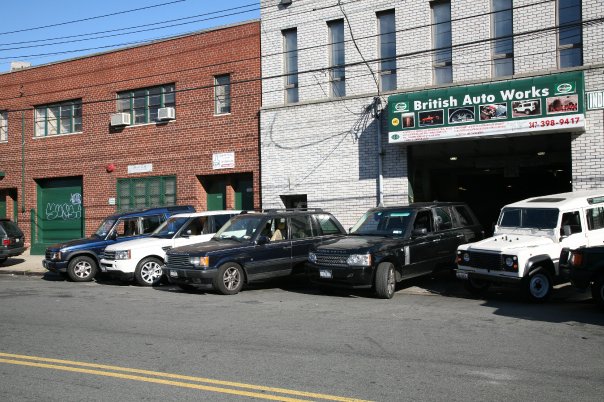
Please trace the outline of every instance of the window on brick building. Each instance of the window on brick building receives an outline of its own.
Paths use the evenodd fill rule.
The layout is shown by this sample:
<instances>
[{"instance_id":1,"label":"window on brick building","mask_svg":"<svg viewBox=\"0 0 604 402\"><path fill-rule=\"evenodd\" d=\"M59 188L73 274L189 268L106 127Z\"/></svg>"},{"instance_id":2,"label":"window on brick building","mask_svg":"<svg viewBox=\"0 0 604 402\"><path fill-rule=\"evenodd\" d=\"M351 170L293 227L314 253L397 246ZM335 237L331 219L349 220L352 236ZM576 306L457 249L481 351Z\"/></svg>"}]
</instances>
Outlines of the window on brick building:
<instances>
[{"instance_id":1,"label":"window on brick building","mask_svg":"<svg viewBox=\"0 0 604 402\"><path fill-rule=\"evenodd\" d=\"M80 132L82 131L82 105L81 100L73 100L54 104L38 106L35 107L35 136L40 137Z\"/></svg>"},{"instance_id":2,"label":"window on brick building","mask_svg":"<svg viewBox=\"0 0 604 402\"><path fill-rule=\"evenodd\" d=\"M435 49L433 53L433 63L434 83L437 84L451 83L453 81L452 70L452 35L451 12L451 6L450 1L436 1L430 3L432 10L432 28L433 48Z\"/></svg>"},{"instance_id":3,"label":"window on brick building","mask_svg":"<svg viewBox=\"0 0 604 402\"><path fill-rule=\"evenodd\" d=\"M282 31L284 43L285 90L285 103L295 103L299 101L298 88L298 59L297 36L297 28Z\"/></svg>"},{"instance_id":4,"label":"window on brick building","mask_svg":"<svg viewBox=\"0 0 604 402\"><path fill-rule=\"evenodd\" d=\"M4 111L0 111L0 142L6 142L8 139L8 112Z\"/></svg>"},{"instance_id":5,"label":"window on brick building","mask_svg":"<svg viewBox=\"0 0 604 402\"><path fill-rule=\"evenodd\" d=\"M513 35L513 19L512 0L492 0L492 13L491 17L493 42L492 43L492 54L493 60L492 73L494 77L508 76L513 75L514 71Z\"/></svg>"},{"instance_id":6,"label":"window on brick building","mask_svg":"<svg viewBox=\"0 0 604 402\"><path fill-rule=\"evenodd\" d=\"M214 85L215 92L214 96L215 100L215 114L227 114L231 112L231 96L230 79L230 75L227 74L225 75L216 76Z\"/></svg>"},{"instance_id":7,"label":"window on brick building","mask_svg":"<svg viewBox=\"0 0 604 402\"><path fill-rule=\"evenodd\" d=\"M338 20L327 22L328 27L329 43L329 54L331 97L340 97L345 96L346 92L345 87L345 54L344 31L344 21L341 19Z\"/></svg>"},{"instance_id":8,"label":"window on brick building","mask_svg":"<svg viewBox=\"0 0 604 402\"><path fill-rule=\"evenodd\" d=\"M143 124L157 122L158 113L158 109L166 107L175 107L175 84L165 85L128 91L118 93L117 98L117 111L121 113L130 113L132 124Z\"/></svg>"},{"instance_id":9,"label":"window on brick building","mask_svg":"<svg viewBox=\"0 0 604 402\"><path fill-rule=\"evenodd\" d=\"M117 206L119 211L126 211L136 209L176 205L176 176L157 176L155 177L149 177L126 179L118 179L117 184Z\"/></svg>"},{"instance_id":10,"label":"window on brick building","mask_svg":"<svg viewBox=\"0 0 604 402\"><path fill-rule=\"evenodd\" d=\"M395 90L397 87L396 50L396 34L395 13L393 9L388 11L378 12L377 14L379 37L378 36L379 48L379 52L380 68L379 66L380 89L384 91Z\"/></svg>"},{"instance_id":11,"label":"window on brick building","mask_svg":"<svg viewBox=\"0 0 604 402\"><path fill-rule=\"evenodd\" d=\"M558 35L558 42L559 64L560 68L580 66L583 64L582 39L582 13L581 0L558 0L557 4L558 24L559 28Z\"/></svg>"}]
</instances>

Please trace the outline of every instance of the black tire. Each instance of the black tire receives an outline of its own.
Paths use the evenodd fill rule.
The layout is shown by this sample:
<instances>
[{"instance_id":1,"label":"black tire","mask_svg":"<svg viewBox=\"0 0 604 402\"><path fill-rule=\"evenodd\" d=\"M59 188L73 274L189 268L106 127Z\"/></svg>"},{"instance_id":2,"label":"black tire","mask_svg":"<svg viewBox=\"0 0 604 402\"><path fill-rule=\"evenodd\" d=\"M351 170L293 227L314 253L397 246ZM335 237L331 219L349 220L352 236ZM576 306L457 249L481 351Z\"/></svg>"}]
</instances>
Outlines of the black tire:
<instances>
[{"instance_id":1,"label":"black tire","mask_svg":"<svg viewBox=\"0 0 604 402\"><path fill-rule=\"evenodd\" d=\"M468 278L467 280L464 280L464 288L471 294L475 296L480 296L484 295L491 285L491 282L485 280L479 279Z\"/></svg>"},{"instance_id":2,"label":"black tire","mask_svg":"<svg viewBox=\"0 0 604 402\"><path fill-rule=\"evenodd\" d=\"M550 274L544 268L538 268L530 272L524 283L525 293L528 299L533 302L545 302L551 295L553 287L553 282Z\"/></svg>"},{"instance_id":3,"label":"black tire","mask_svg":"<svg viewBox=\"0 0 604 402\"><path fill-rule=\"evenodd\" d=\"M226 263L219 267L217 274L213 280L213 288L223 295L233 295L238 293L243 288L244 276L242 268L238 264L232 263Z\"/></svg>"},{"instance_id":4,"label":"black tire","mask_svg":"<svg viewBox=\"0 0 604 402\"><path fill-rule=\"evenodd\" d=\"M70 260L68 265L67 272L70 279L75 282L87 282L92 281L98 271L98 267L97 263L93 258L86 256L77 256Z\"/></svg>"},{"instance_id":5,"label":"black tire","mask_svg":"<svg viewBox=\"0 0 604 402\"><path fill-rule=\"evenodd\" d=\"M600 276L592 285L591 288L592 296L595 302L602 308L604 308L604 276Z\"/></svg>"},{"instance_id":6,"label":"black tire","mask_svg":"<svg viewBox=\"0 0 604 402\"><path fill-rule=\"evenodd\" d=\"M0 265L4 263L5 261L6 263L7 258L8 257L0 257Z\"/></svg>"},{"instance_id":7,"label":"black tire","mask_svg":"<svg viewBox=\"0 0 604 402\"><path fill-rule=\"evenodd\" d=\"M162 261L157 258L153 257L146 257L140 261L135 270L135 274L134 276L137 283L141 286L155 286L159 284L161 280L162 276Z\"/></svg>"},{"instance_id":8,"label":"black tire","mask_svg":"<svg viewBox=\"0 0 604 402\"><path fill-rule=\"evenodd\" d=\"M395 293L396 281L394 265L390 263L382 263L378 265L376 272L375 285L375 291L378 298L385 299L391 299Z\"/></svg>"}]
</instances>

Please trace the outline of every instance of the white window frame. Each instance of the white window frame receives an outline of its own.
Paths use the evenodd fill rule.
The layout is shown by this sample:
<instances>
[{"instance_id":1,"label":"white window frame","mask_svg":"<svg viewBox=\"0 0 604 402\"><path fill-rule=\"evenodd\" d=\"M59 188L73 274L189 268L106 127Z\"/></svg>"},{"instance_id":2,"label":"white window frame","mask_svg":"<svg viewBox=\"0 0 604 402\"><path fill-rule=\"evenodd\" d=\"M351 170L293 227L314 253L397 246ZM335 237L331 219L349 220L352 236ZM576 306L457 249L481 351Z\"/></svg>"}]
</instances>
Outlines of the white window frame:
<instances>
[{"instance_id":1,"label":"white window frame","mask_svg":"<svg viewBox=\"0 0 604 402\"><path fill-rule=\"evenodd\" d=\"M0 142L7 142L8 140L8 112L6 111L0 111Z\"/></svg>"},{"instance_id":2,"label":"white window frame","mask_svg":"<svg viewBox=\"0 0 604 402\"><path fill-rule=\"evenodd\" d=\"M344 29L344 19L338 19L327 22L328 30L328 42L329 62L330 96L334 98L346 96L345 73L345 52ZM339 34L341 35L341 39L337 42L335 37ZM341 59L338 57L341 53Z\"/></svg>"},{"instance_id":3,"label":"white window frame","mask_svg":"<svg viewBox=\"0 0 604 402\"><path fill-rule=\"evenodd\" d=\"M214 76L214 87L215 111L215 115L223 115L231 113L231 85L230 74L225 74L221 75Z\"/></svg>"},{"instance_id":4,"label":"white window frame","mask_svg":"<svg viewBox=\"0 0 604 402\"><path fill-rule=\"evenodd\" d=\"M284 70L285 74L284 76L285 102L287 104L295 103L299 102L298 59L297 28L290 28L282 31L283 41ZM295 48L289 49L288 42L289 35L295 35Z\"/></svg>"}]
</instances>

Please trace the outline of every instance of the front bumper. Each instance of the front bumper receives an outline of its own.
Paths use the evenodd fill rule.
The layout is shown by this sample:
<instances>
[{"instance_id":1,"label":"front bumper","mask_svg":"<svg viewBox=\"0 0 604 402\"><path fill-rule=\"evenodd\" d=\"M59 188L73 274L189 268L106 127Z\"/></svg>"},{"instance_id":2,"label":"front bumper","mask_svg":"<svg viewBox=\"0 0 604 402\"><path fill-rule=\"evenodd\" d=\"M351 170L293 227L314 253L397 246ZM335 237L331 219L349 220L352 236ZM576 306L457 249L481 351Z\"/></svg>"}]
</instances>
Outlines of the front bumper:
<instances>
[{"instance_id":1,"label":"front bumper","mask_svg":"<svg viewBox=\"0 0 604 402\"><path fill-rule=\"evenodd\" d=\"M481 271L470 270L461 268L457 268L455 271L458 279L466 280L470 279L474 279L486 281L495 283L519 284L523 278L518 276L505 275L497 271L490 271L490 272L481 270Z\"/></svg>"},{"instance_id":2,"label":"front bumper","mask_svg":"<svg viewBox=\"0 0 604 402\"><path fill-rule=\"evenodd\" d=\"M42 262L43 267L51 272L66 273L67 271L68 262L66 261L55 261L44 259Z\"/></svg>"},{"instance_id":3,"label":"front bumper","mask_svg":"<svg viewBox=\"0 0 604 402\"><path fill-rule=\"evenodd\" d=\"M99 265L101 272L105 272L110 273L114 272L116 273L133 274L136 268L136 264L131 260L111 260L101 259Z\"/></svg>"},{"instance_id":4,"label":"front bumper","mask_svg":"<svg viewBox=\"0 0 604 402\"><path fill-rule=\"evenodd\" d=\"M365 267L355 266L343 267L339 267L318 265L310 263L306 263L306 271L309 279L312 283L320 285L326 285L336 287L352 289L364 289L373 287L374 266Z\"/></svg>"},{"instance_id":5,"label":"front bumper","mask_svg":"<svg viewBox=\"0 0 604 402\"><path fill-rule=\"evenodd\" d=\"M217 274L217 268L203 269L180 269L163 266L163 273L170 283L177 284L183 284L192 285L199 288L208 290L213 288L213 281Z\"/></svg>"}]
</instances>

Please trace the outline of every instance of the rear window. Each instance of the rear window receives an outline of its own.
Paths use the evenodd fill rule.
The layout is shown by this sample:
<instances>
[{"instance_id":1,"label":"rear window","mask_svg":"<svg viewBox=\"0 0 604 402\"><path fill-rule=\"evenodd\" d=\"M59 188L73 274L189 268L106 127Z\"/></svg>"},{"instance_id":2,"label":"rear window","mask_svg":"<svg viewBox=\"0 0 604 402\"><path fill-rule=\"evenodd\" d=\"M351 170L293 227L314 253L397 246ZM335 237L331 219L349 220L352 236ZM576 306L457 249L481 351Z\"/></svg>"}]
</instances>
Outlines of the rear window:
<instances>
[{"instance_id":1,"label":"rear window","mask_svg":"<svg viewBox=\"0 0 604 402\"><path fill-rule=\"evenodd\" d=\"M322 235L340 234L341 232L334 220L335 219L328 215L317 215L316 217L322 231Z\"/></svg>"},{"instance_id":2,"label":"rear window","mask_svg":"<svg viewBox=\"0 0 604 402\"><path fill-rule=\"evenodd\" d=\"M4 233L9 236L14 236L19 237L23 235L22 231L21 231L15 223L11 221L0 221L0 230Z\"/></svg>"},{"instance_id":3,"label":"rear window","mask_svg":"<svg viewBox=\"0 0 604 402\"><path fill-rule=\"evenodd\" d=\"M473 219L471 214L467 208L468 207L462 206L454 206L453 208L454 210L457 214L458 219L461 226L469 226L473 224Z\"/></svg>"}]
</instances>

